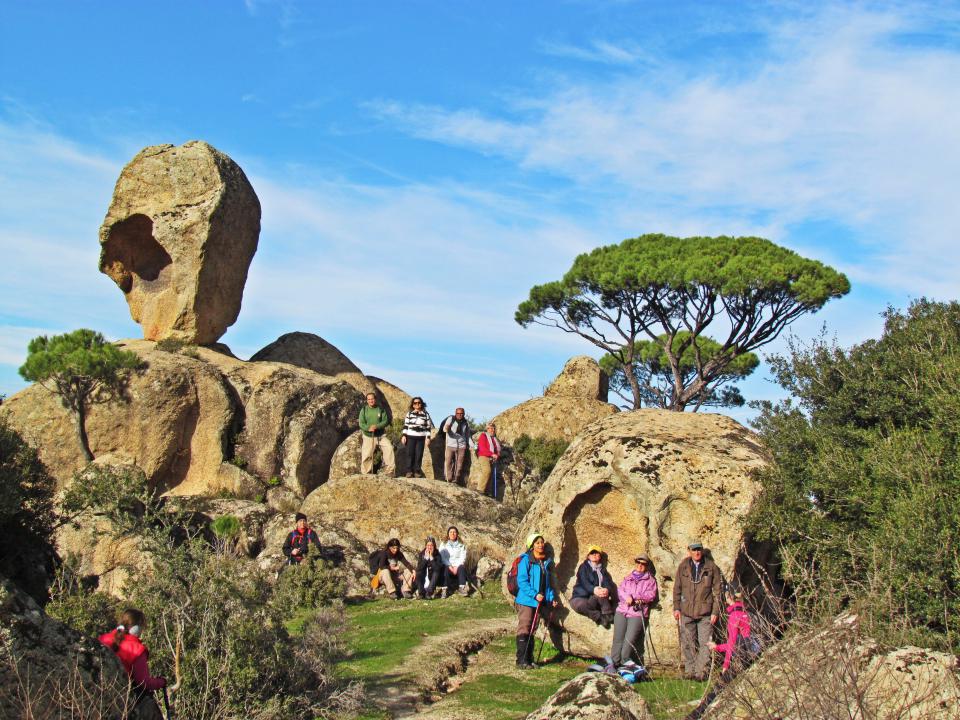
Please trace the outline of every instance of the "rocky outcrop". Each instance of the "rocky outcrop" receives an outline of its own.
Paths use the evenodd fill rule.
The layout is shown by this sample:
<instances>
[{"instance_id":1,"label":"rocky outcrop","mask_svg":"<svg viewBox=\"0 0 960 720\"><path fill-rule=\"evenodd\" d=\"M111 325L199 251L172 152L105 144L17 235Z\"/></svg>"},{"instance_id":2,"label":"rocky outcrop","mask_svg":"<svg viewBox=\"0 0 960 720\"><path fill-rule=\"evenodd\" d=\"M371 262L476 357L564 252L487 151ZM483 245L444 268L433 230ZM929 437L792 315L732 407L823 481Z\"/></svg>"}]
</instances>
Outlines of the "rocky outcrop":
<instances>
[{"instance_id":1,"label":"rocky outcrop","mask_svg":"<svg viewBox=\"0 0 960 720\"><path fill-rule=\"evenodd\" d=\"M240 167L228 157L204 142L192 141L180 146L160 145L143 148L121 172L108 212L100 229L100 270L111 278L123 292L134 321L141 324L146 340L173 338L192 343L206 344L215 342L238 317L248 268L257 247L260 225L260 205L255 192Z\"/></svg>"},{"instance_id":2,"label":"rocky outcrop","mask_svg":"<svg viewBox=\"0 0 960 720\"><path fill-rule=\"evenodd\" d=\"M412 397L403 390L395 385L381 378L374 376L369 376L368 379L374 384L379 395L386 401L389 411L391 419L404 418L406 414L409 410ZM435 422L439 422L438 418L434 417Z\"/></svg>"},{"instance_id":3,"label":"rocky outcrop","mask_svg":"<svg viewBox=\"0 0 960 720\"><path fill-rule=\"evenodd\" d=\"M595 361L585 356L577 356L568 361L563 370L548 387L543 397L533 398L506 410L493 418L499 439L510 445L521 435L551 440L558 439L570 442L586 427L619 411L617 407L606 402L607 392L607 381L606 376Z\"/></svg>"},{"instance_id":4,"label":"rocky outcrop","mask_svg":"<svg viewBox=\"0 0 960 720\"><path fill-rule=\"evenodd\" d=\"M562 371L544 391L544 397L578 397L607 402L608 398L609 379L596 360L587 356L576 356L567 361Z\"/></svg>"},{"instance_id":5,"label":"rocky outcrop","mask_svg":"<svg viewBox=\"0 0 960 720\"><path fill-rule=\"evenodd\" d=\"M657 570L663 607L651 615L652 637L662 661L669 661L678 655L677 631L670 611L674 572L691 538L701 539L727 577L732 572L742 544L742 520L760 489L752 473L766 464L766 455L753 434L726 416L643 410L615 414L591 426L569 446L525 515L512 546L520 550L527 534L537 530L552 544L557 563L557 583L568 598L575 582L575 574L590 544L599 544L609 556L608 568L617 583L633 568L632 558L642 551L650 556ZM570 612L565 621L574 653L603 657L609 650L610 634L584 617Z\"/></svg>"},{"instance_id":6,"label":"rocky outcrop","mask_svg":"<svg viewBox=\"0 0 960 720\"><path fill-rule=\"evenodd\" d=\"M442 542L448 525L459 527L464 542L477 558L488 557L505 562L510 555L510 543L520 519L519 511L464 488L440 481L421 479L390 478L374 475L353 475L328 482L310 494L300 510L312 518L321 518L324 526L341 528L372 549L383 546L390 537L398 537L406 549L417 550L422 548L425 536L432 535Z\"/></svg>"},{"instance_id":7,"label":"rocky outcrop","mask_svg":"<svg viewBox=\"0 0 960 720\"><path fill-rule=\"evenodd\" d=\"M253 355L249 362L269 361L285 363L310 370L348 383L363 395L378 391L373 381L365 376L357 366L337 348L317 335L301 332L286 333Z\"/></svg>"},{"instance_id":8,"label":"rocky outcrop","mask_svg":"<svg viewBox=\"0 0 960 720\"><path fill-rule=\"evenodd\" d=\"M879 720L923 720L930 719L957 720L960 716L960 668L956 656L917 647L884 648L872 639L861 634L856 616L842 615L828 625L800 631L768 649L755 664L743 672L721 691L703 716L703 720L742 720L746 718L789 720L817 717L875 718Z\"/></svg>"},{"instance_id":9,"label":"rocky outcrop","mask_svg":"<svg viewBox=\"0 0 960 720\"><path fill-rule=\"evenodd\" d=\"M582 673L561 686L541 707L528 715L526 720L653 720L653 716L644 699L625 681L619 677L598 673Z\"/></svg>"},{"instance_id":10,"label":"rocky outcrop","mask_svg":"<svg viewBox=\"0 0 960 720\"><path fill-rule=\"evenodd\" d=\"M0 577L0 718L74 717L71 711L81 710L83 717L96 717L105 720L119 720L125 716L123 704L128 684L127 677L113 653L93 638L85 637L76 631L46 615L34 601L5 578Z\"/></svg>"},{"instance_id":11,"label":"rocky outcrop","mask_svg":"<svg viewBox=\"0 0 960 720\"><path fill-rule=\"evenodd\" d=\"M225 492L250 498L263 492L273 479L301 498L326 479L333 451L355 430L362 397L350 384L309 370L272 362L247 363L208 348L194 348L187 354L161 351L150 341L124 341L121 346L136 353L146 362L147 369L131 378L127 400L92 407L87 420L87 432L95 457L113 464L133 463L143 470L152 486L175 495L214 495ZM55 396L36 384L4 402L2 410L12 425L35 448L62 488L86 462L75 439L74 421Z\"/></svg>"}]
</instances>

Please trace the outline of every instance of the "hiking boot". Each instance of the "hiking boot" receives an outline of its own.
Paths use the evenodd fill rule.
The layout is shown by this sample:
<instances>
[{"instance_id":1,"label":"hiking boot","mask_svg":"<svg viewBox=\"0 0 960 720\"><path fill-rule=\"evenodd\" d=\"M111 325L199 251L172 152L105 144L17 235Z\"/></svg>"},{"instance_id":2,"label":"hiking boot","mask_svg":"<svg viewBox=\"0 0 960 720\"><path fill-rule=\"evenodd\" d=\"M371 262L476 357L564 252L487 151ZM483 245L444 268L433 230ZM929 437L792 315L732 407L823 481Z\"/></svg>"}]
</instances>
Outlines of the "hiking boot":
<instances>
[{"instance_id":1,"label":"hiking boot","mask_svg":"<svg viewBox=\"0 0 960 720\"><path fill-rule=\"evenodd\" d=\"M527 646L529 643L529 635L516 635L516 664L518 668L525 668L529 667L526 660L526 654Z\"/></svg>"},{"instance_id":2,"label":"hiking boot","mask_svg":"<svg viewBox=\"0 0 960 720\"><path fill-rule=\"evenodd\" d=\"M609 629L612 625L615 617L611 614L605 614L601 616L599 623L605 629Z\"/></svg>"},{"instance_id":3,"label":"hiking boot","mask_svg":"<svg viewBox=\"0 0 960 720\"><path fill-rule=\"evenodd\" d=\"M604 673L610 675L617 675L617 671L615 666L611 663L605 666L603 670Z\"/></svg>"},{"instance_id":4,"label":"hiking boot","mask_svg":"<svg viewBox=\"0 0 960 720\"><path fill-rule=\"evenodd\" d=\"M447 587L443 587L442 589L441 587L441 592L440 596L442 600L446 598L448 593L448 589Z\"/></svg>"},{"instance_id":5,"label":"hiking boot","mask_svg":"<svg viewBox=\"0 0 960 720\"><path fill-rule=\"evenodd\" d=\"M403 591L401 596L405 599L410 599L414 596L411 592L407 591Z\"/></svg>"},{"instance_id":6,"label":"hiking boot","mask_svg":"<svg viewBox=\"0 0 960 720\"><path fill-rule=\"evenodd\" d=\"M469 590L466 586L463 586L459 587L458 592L460 595L465 597L468 596Z\"/></svg>"},{"instance_id":7,"label":"hiking boot","mask_svg":"<svg viewBox=\"0 0 960 720\"><path fill-rule=\"evenodd\" d=\"M418 471L415 473L415 477L425 479L425 476L423 472L422 471Z\"/></svg>"},{"instance_id":8,"label":"hiking boot","mask_svg":"<svg viewBox=\"0 0 960 720\"><path fill-rule=\"evenodd\" d=\"M406 478L412 478L414 477L414 473L412 472L407 472L405 475Z\"/></svg>"}]
</instances>

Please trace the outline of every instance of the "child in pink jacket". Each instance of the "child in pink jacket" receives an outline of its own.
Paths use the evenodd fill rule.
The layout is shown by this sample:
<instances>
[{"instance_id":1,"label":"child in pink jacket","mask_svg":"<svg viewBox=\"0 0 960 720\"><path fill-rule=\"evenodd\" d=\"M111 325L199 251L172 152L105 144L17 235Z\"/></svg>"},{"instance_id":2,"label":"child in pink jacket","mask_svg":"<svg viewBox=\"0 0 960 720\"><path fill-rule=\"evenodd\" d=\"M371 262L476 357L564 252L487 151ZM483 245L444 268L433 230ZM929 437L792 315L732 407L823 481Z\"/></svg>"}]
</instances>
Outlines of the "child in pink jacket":
<instances>
[{"instance_id":1,"label":"child in pink jacket","mask_svg":"<svg viewBox=\"0 0 960 720\"><path fill-rule=\"evenodd\" d=\"M719 653L723 653L724 657L722 669L724 673L728 673L738 647L738 641L743 647L745 639L751 638L751 625L750 618L743 605L743 591L737 586L729 585L726 594L728 605L726 609L727 619L727 637L726 642L719 644L713 642L707 643L711 650ZM738 657L738 665L744 660ZM739 665L735 670L743 669Z\"/></svg>"}]
</instances>

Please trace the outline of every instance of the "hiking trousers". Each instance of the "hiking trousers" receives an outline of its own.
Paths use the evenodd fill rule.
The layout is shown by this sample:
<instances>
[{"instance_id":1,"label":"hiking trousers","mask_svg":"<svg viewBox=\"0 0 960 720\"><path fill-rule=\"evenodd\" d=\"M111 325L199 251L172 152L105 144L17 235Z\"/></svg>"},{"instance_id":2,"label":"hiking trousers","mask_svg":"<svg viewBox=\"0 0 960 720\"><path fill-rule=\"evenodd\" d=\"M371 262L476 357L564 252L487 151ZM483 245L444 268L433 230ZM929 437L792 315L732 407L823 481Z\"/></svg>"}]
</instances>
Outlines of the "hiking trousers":
<instances>
[{"instance_id":1,"label":"hiking trousers","mask_svg":"<svg viewBox=\"0 0 960 720\"><path fill-rule=\"evenodd\" d=\"M388 569L383 569L379 571L380 580L389 594L396 594L396 585L401 584L401 593L411 593L415 579L415 573L408 569L402 567L399 571L392 572Z\"/></svg>"},{"instance_id":2,"label":"hiking trousers","mask_svg":"<svg viewBox=\"0 0 960 720\"><path fill-rule=\"evenodd\" d=\"M685 672L691 675L699 677L706 677L708 671L710 659L710 650L707 644L713 637L713 629L709 615L698 618L689 617L681 614L680 620L681 628L681 647L683 655Z\"/></svg>"},{"instance_id":3,"label":"hiking trousers","mask_svg":"<svg viewBox=\"0 0 960 720\"><path fill-rule=\"evenodd\" d=\"M421 436L417 436L405 435L406 441L405 446L408 462L407 471L415 474L419 473L422 474L422 460L425 448L426 438Z\"/></svg>"},{"instance_id":4,"label":"hiking trousers","mask_svg":"<svg viewBox=\"0 0 960 720\"><path fill-rule=\"evenodd\" d=\"M642 665L644 661L644 634L645 620L641 617L627 617L618 611L614 617L614 631L611 652L612 663L617 666L625 664L632 659Z\"/></svg>"},{"instance_id":5,"label":"hiking trousers","mask_svg":"<svg viewBox=\"0 0 960 720\"><path fill-rule=\"evenodd\" d=\"M576 613L587 616L596 623L600 623L603 615L613 615L617 606L609 597L601 598L595 595L592 595L586 598L578 597L574 597L570 599L570 606Z\"/></svg>"},{"instance_id":6,"label":"hiking trousers","mask_svg":"<svg viewBox=\"0 0 960 720\"><path fill-rule=\"evenodd\" d=\"M393 445L385 433L378 436L369 436L361 434L361 471L364 475L373 473L374 453L376 447L380 448L383 460L382 468L387 475L391 477L395 476L395 459Z\"/></svg>"},{"instance_id":7,"label":"hiking trousers","mask_svg":"<svg viewBox=\"0 0 960 720\"><path fill-rule=\"evenodd\" d=\"M491 457L485 456L479 456L476 458L479 470L475 477L474 483L471 488L483 494L487 494L493 469L495 462ZM473 472L470 477L474 477Z\"/></svg>"},{"instance_id":8,"label":"hiking trousers","mask_svg":"<svg viewBox=\"0 0 960 720\"><path fill-rule=\"evenodd\" d=\"M445 447L444 463L445 477L446 481L460 484L463 471L466 452L466 448L459 449L450 447Z\"/></svg>"}]
</instances>

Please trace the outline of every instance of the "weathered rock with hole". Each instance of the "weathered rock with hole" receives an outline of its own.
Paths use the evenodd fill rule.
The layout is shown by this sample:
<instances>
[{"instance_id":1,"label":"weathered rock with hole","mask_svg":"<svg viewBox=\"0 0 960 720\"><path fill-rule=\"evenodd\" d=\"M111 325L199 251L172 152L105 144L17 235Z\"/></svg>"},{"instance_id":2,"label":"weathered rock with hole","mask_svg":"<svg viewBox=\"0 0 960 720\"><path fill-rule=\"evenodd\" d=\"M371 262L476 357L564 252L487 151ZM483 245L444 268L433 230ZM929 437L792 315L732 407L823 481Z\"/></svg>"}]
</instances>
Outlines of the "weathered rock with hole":
<instances>
[{"instance_id":1,"label":"weathered rock with hole","mask_svg":"<svg viewBox=\"0 0 960 720\"><path fill-rule=\"evenodd\" d=\"M311 493L303 503L301 511L325 526L341 528L372 549L383 546L390 537L398 537L405 548L417 550L422 548L425 537L432 534L440 543L445 538L448 525L456 525L460 530L464 543L480 557L488 557L505 562L509 554L509 546L520 519L519 511L464 488L440 481L421 479L391 478L374 475L354 475L329 481Z\"/></svg>"},{"instance_id":2,"label":"weathered rock with hole","mask_svg":"<svg viewBox=\"0 0 960 720\"><path fill-rule=\"evenodd\" d=\"M781 642L768 648L756 663L738 675L713 701L702 716L704 720L748 720L758 719L799 720L806 718L875 718L879 720L957 720L960 716L960 663L954 655L916 647L886 648L861 633L857 616L847 614L838 617L828 624L796 632Z\"/></svg>"},{"instance_id":3,"label":"weathered rock with hole","mask_svg":"<svg viewBox=\"0 0 960 720\"><path fill-rule=\"evenodd\" d=\"M81 709L84 717L118 720L126 716L124 706L129 679L114 654L95 639L83 635L49 616L28 596L7 579L0 575L0 718L76 717L71 713Z\"/></svg>"},{"instance_id":4,"label":"weathered rock with hole","mask_svg":"<svg viewBox=\"0 0 960 720\"><path fill-rule=\"evenodd\" d=\"M173 338L204 345L215 342L238 317L249 264L257 248L260 225L260 203L242 169L233 160L204 142L192 141L180 146L160 145L143 148L120 173L108 211L100 230L100 270L111 278L123 292L134 321L141 324L146 340Z\"/></svg>"},{"instance_id":5,"label":"weathered rock with hole","mask_svg":"<svg viewBox=\"0 0 960 720\"><path fill-rule=\"evenodd\" d=\"M743 540L742 521L760 489L752 474L768 462L756 436L727 416L651 410L618 413L590 427L570 445L524 517L512 547L519 551L528 532L542 532L557 558L557 585L568 599L575 583L577 570L591 544L599 544L609 557L608 568L617 584L633 567L632 557L641 552L649 554L658 572L662 607L651 614L652 637L661 660L668 663L679 655L677 632L672 613L673 576L690 540L701 539L722 571L729 577L740 552ZM570 612L564 618L574 652L601 657L609 652L611 633L581 615Z\"/></svg>"},{"instance_id":6,"label":"weathered rock with hole","mask_svg":"<svg viewBox=\"0 0 960 720\"><path fill-rule=\"evenodd\" d=\"M653 716L644 699L625 681L618 676L613 676L600 673L582 673L564 684L538 709L528 715L526 720L653 720Z\"/></svg>"},{"instance_id":7,"label":"weathered rock with hole","mask_svg":"<svg viewBox=\"0 0 960 720\"><path fill-rule=\"evenodd\" d=\"M580 397L604 402L608 400L609 379L596 360L588 356L576 356L568 360L561 372L544 391L544 397Z\"/></svg>"}]
</instances>

